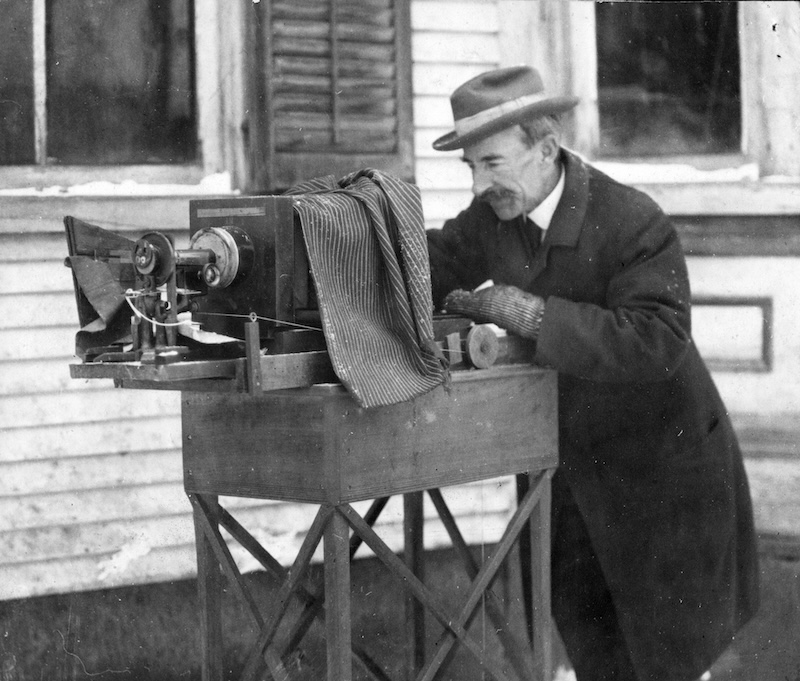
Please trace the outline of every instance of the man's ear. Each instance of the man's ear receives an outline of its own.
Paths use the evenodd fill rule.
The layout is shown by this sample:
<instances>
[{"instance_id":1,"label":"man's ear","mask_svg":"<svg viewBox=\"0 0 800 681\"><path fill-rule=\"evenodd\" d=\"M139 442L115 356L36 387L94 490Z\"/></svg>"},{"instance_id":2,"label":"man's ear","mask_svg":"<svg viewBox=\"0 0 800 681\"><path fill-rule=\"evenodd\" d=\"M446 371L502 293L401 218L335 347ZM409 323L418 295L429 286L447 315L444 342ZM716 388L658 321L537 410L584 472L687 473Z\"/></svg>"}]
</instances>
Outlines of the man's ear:
<instances>
[{"instance_id":1,"label":"man's ear","mask_svg":"<svg viewBox=\"0 0 800 681\"><path fill-rule=\"evenodd\" d=\"M555 163L559 157L560 145L555 135L551 134L547 134L540 142L540 148L543 160L549 163Z\"/></svg>"}]
</instances>

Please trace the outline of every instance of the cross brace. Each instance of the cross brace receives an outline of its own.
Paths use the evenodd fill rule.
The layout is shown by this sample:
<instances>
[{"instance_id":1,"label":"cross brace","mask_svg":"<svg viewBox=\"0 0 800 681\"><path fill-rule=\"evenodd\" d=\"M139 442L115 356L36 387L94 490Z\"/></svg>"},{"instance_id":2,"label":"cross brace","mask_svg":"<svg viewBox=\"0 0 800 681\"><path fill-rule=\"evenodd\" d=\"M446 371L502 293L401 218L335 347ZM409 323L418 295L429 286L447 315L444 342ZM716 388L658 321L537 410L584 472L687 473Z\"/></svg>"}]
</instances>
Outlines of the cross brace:
<instances>
[{"instance_id":1,"label":"cross brace","mask_svg":"<svg viewBox=\"0 0 800 681\"><path fill-rule=\"evenodd\" d=\"M245 605L260 633L246 660L241 681L292 679L285 662L317 618L325 624L329 681L351 681L353 660L376 681L389 681L389 676L362 646L352 644L350 633L350 561L360 546L365 543L418 603L430 612L443 628L428 662L420 649L424 636L413 635L409 674L416 674L416 681L433 681L444 668L457 644L467 650L490 678L500 681L521 679L550 680L549 514L551 469L533 475L529 484L522 485L519 503L492 555L480 566L476 563L439 489L426 490L471 581L463 602L457 610L426 586L415 568L419 563L400 559L373 529L389 497L377 498L363 517L349 504L321 505L290 569L285 568L211 495L191 494L198 544L198 578L200 583L203 647L203 681L221 681L220 569L232 586L234 592ZM531 637L520 637L510 630L504 612L491 587L504 560L518 540L522 551L523 585ZM223 528L281 583L267 616L263 615L240 572L219 529ZM467 630L482 600L511 668L495 652L486 650ZM324 590L304 586L304 578L319 542L324 544ZM275 640L293 597L302 603L301 615L287 627L285 643L279 646ZM411 635L424 625L421 607L412 612ZM421 504L405 504L406 511L416 508L421 515ZM415 520L420 528L419 518L404 518L407 525ZM422 550L419 536L417 552Z\"/></svg>"}]
</instances>

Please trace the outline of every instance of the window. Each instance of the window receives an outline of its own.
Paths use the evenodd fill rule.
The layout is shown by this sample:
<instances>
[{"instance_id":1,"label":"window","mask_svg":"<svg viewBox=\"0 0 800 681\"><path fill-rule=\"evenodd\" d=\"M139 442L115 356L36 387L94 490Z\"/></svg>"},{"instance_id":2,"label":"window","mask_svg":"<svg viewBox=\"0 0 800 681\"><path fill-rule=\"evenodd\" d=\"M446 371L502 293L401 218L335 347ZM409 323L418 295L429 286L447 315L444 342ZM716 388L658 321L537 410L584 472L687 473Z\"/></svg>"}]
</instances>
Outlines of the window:
<instances>
[{"instance_id":1,"label":"window","mask_svg":"<svg viewBox=\"0 0 800 681\"><path fill-rule=\"evenodd\" d=\"M264 112L253 148L263 150L261 184L263 188L281 188L301 180L330 173L338 175L366 167L380 168L410 180L412 172L412 130L411 117L409 0L274 0L259 4L265 28L260 46L266 66L256 91L262 102L255 107Z\"/></svg>"},{"instance_id":2,"label":"window","mask_svg":"<svg viewBox=\"0 0 800 681\"><path fill-rule=\"evenodd\" d=\"M0 166L31 165L43 166L145 164L178 164L197 160L197 118L195 110L193 0L16 0L0 4L0 23L7 28L0 44Z\"/></svg>"},{"instance_id":3,"label":"window","mask_svg":"<svg viewBox=\"0 0 800 681\"><path fill-rule=\"evenodd\" d=\"M413 180L410 0L275 0L256 2L209 0L0 0L0 22L9 28L0 44L0 188L20 188L74 185L97 180L195 185L205 175L229 173L232 186L250 192L274 191L311 177L373 167Z\"/></svg>"},{"instance_id":4,"label":"window","mask_svg":"<svg viewBox=\"0 0 800 681\"><path fill-rule=\"evenodd\" d=\"M742 133L737 13L737 2L610 2L596 4L596 35L598 70L599 156L652 156L738 153L741 148Z\"/></svg>"}]
</instances>

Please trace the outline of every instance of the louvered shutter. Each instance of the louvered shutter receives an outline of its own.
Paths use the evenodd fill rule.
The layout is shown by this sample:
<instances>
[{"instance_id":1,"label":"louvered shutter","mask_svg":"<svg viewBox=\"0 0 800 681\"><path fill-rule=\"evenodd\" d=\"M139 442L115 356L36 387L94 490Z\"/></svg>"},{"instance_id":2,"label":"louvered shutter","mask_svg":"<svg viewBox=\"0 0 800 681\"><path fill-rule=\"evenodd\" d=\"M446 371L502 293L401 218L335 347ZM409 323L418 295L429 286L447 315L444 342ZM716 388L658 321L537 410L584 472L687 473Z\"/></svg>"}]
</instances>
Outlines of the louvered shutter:
<instances>
[{"instance_id":1,"label":"louvered shutter","mask_svg":"<svg viewBox=\"0 0 800 681\"><path fill-rule=\"evenodd\" d=\"M256 91L259 111L257 134L251 137L259 146L254 155L256 184L269 190L281 189L309 178L327 174L341 175L367 167L384 170L406 180L413 180L410 63L409 0L272 0L260 3L262 22L256 63L264 65Z\"/></svg>"}]
</instances>

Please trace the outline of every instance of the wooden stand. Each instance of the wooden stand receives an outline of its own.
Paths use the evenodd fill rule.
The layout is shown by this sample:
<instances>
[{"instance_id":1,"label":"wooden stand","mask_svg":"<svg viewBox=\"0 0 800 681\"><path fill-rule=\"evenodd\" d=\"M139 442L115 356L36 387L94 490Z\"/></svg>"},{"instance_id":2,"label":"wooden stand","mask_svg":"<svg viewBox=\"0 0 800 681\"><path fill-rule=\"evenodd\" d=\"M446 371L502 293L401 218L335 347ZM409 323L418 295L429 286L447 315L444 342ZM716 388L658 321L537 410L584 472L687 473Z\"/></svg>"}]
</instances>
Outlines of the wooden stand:
<instances>
[{"instance_id":1,"label":"wooden stand","mask_svg":"<svg viewBox=\"0 0 800 681\"><path fill-rule=\"evenodd\" d=\"M351 641L350 559L363 541L408 591L409 678L434 679L455 645L464 645L491 678L551 680L550 633L549 532L550 478L557 463L556 373L518 364L475 371L453 372L449 394L440 388L411 402L368 410L359 408L340 385L329 384L257 394L184 392L182 405L185 488L194 507L202 620L203 681L221 681L220 566L256 621L261 633L247 660L243 679L288 678L283 660L317 616L325 619L328 681L350 681L354 659L376 679L388 678L369 654ZM519 504L490 560L477 566L440 492L441 487L514 474L529 474L530 484L521 484ZM511 634L503 633L501 642L515 677L501 660L475 642L466 629L512 546L523 536L520 546L531 566L522 572L531 619L533 657ZM287 500L320 506L292 567L287 570L218 503L219 495ZM458 610L432 592L422 580L422 493L430 497L473 583ZM224 528L267 569L282 581L267 615L262 614L245 584L219 530ZM404 494L405 559L398 558L372 529L389 496ZM321 540L324 552L324 589L309 591L301 581ZM444 627L433 658L424 660L423 607ZM306 608L293 625L285 649L274 642L292 596L300 599ZM374 502L363 518L350 504L369 499ZM489 595L486 599L488 616L501 619L503 614Z\"/></svg>"}]
</instances>

